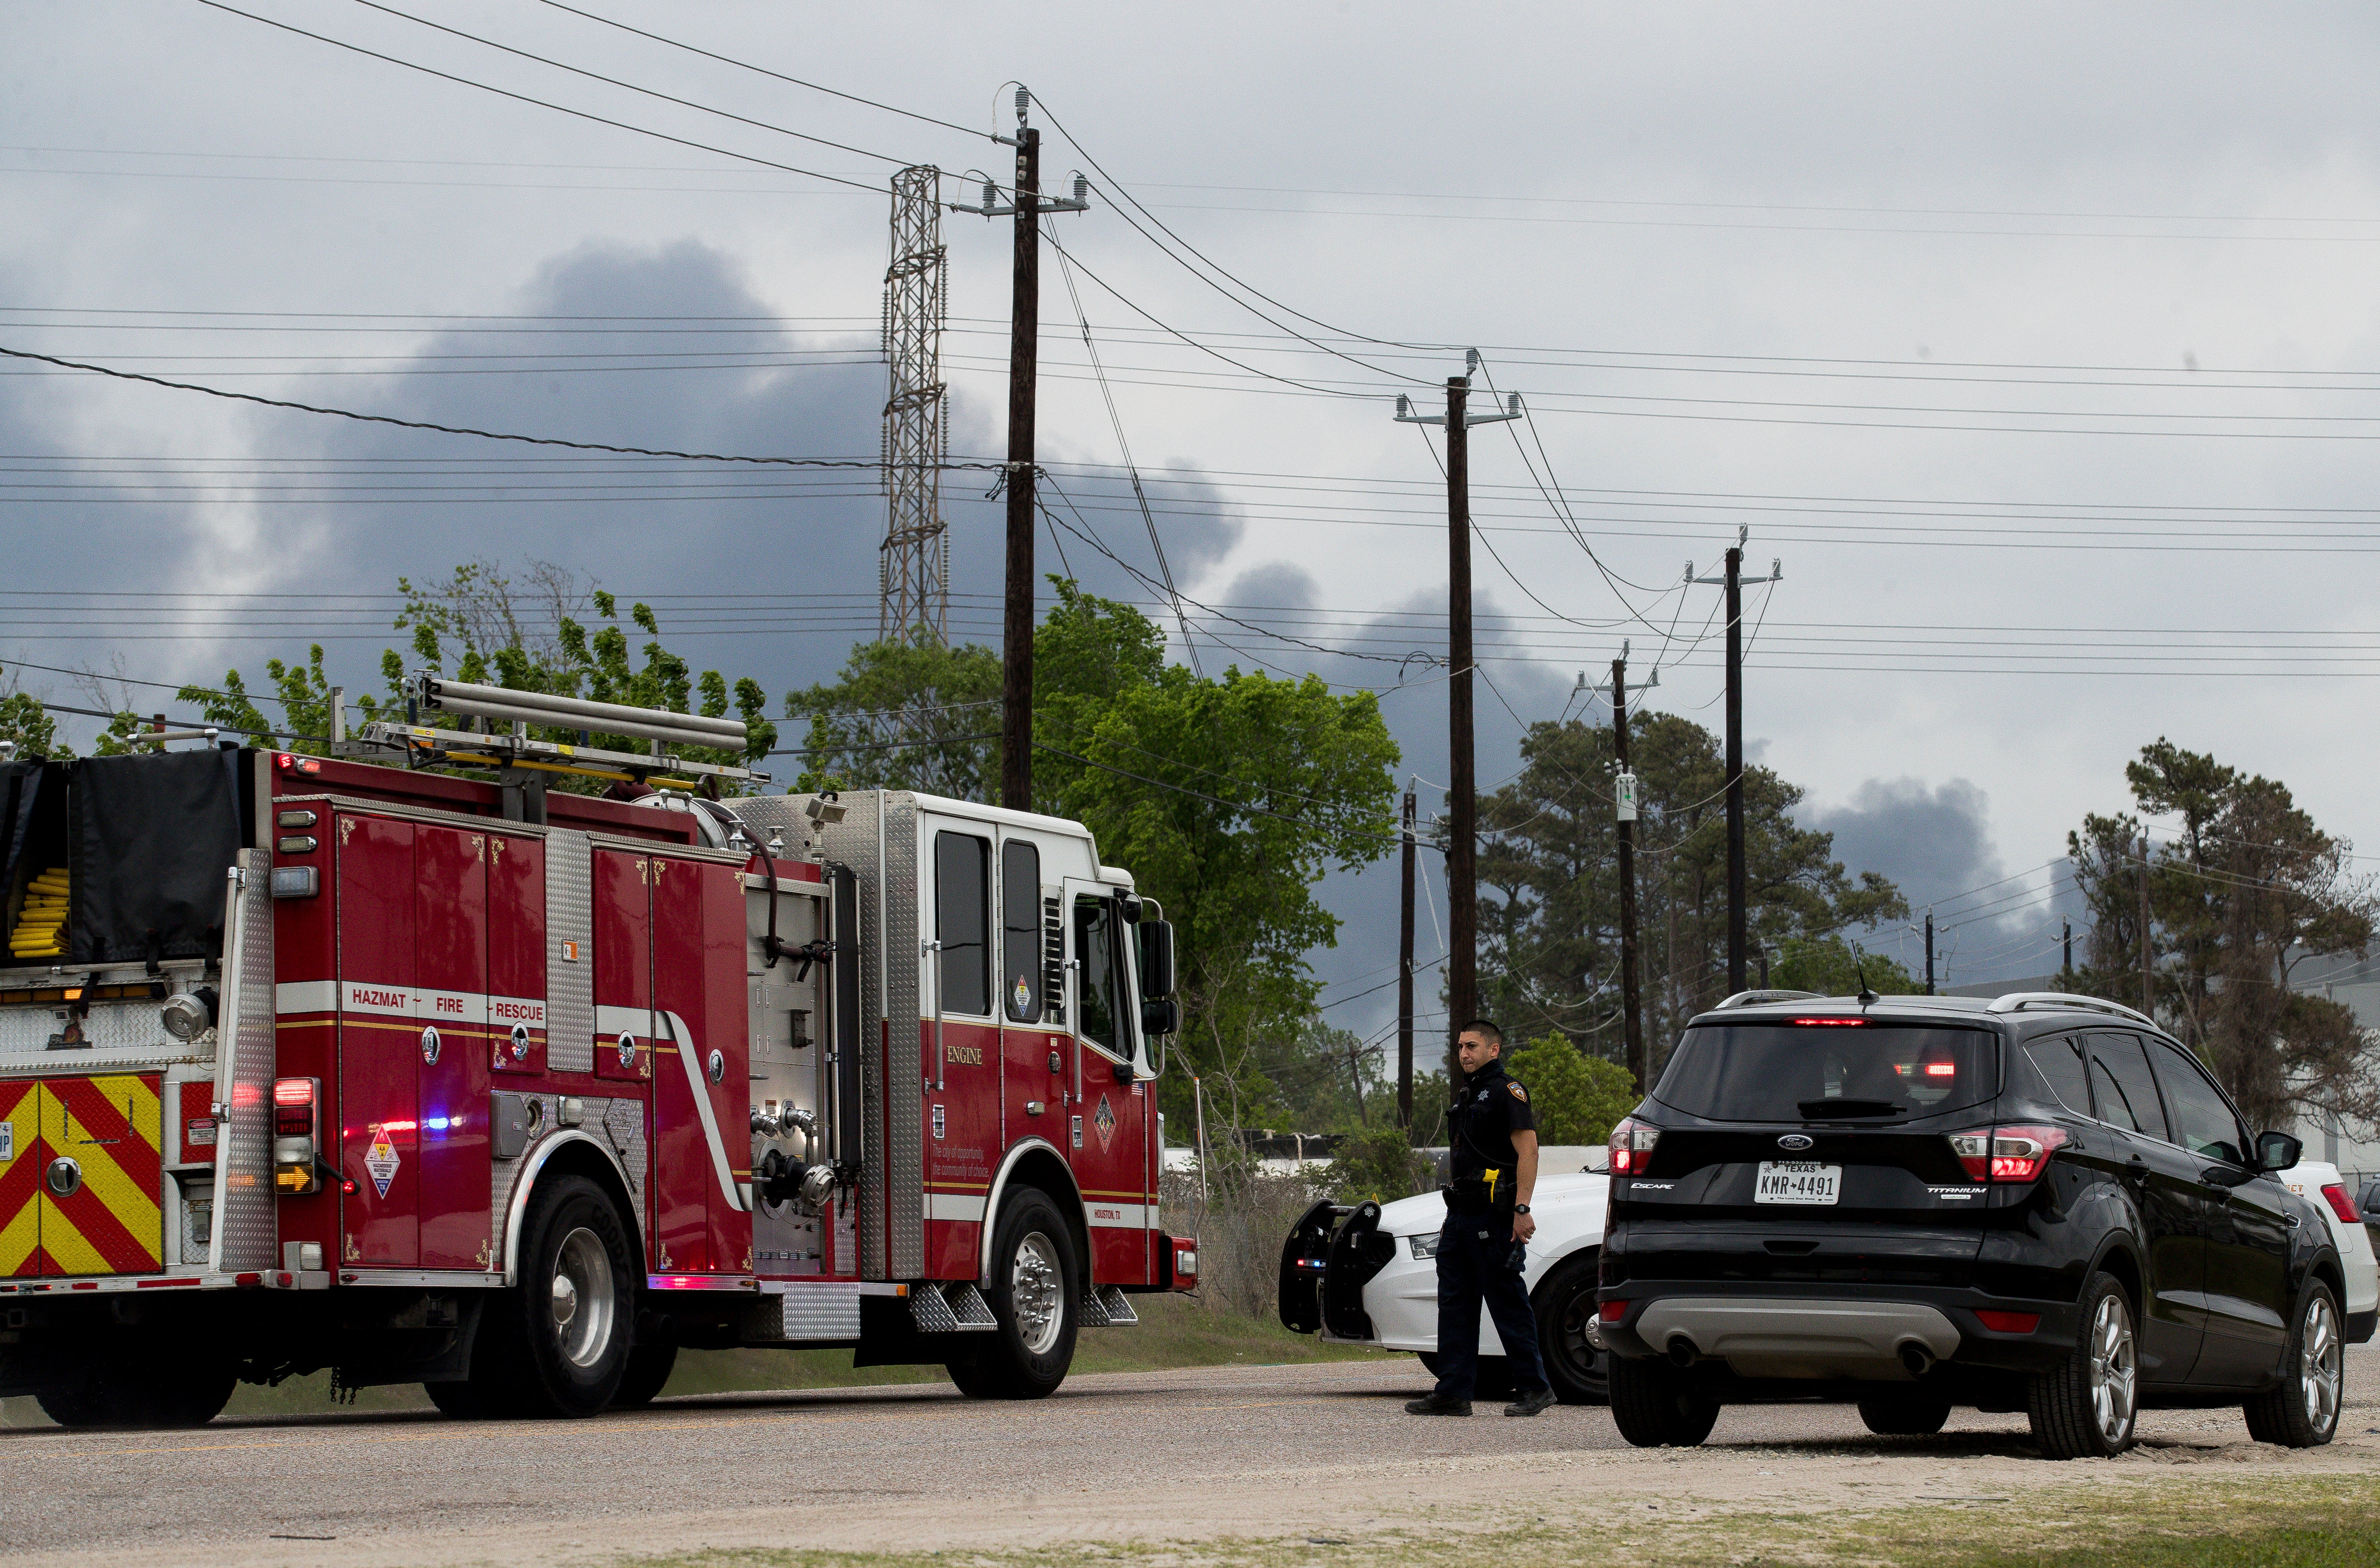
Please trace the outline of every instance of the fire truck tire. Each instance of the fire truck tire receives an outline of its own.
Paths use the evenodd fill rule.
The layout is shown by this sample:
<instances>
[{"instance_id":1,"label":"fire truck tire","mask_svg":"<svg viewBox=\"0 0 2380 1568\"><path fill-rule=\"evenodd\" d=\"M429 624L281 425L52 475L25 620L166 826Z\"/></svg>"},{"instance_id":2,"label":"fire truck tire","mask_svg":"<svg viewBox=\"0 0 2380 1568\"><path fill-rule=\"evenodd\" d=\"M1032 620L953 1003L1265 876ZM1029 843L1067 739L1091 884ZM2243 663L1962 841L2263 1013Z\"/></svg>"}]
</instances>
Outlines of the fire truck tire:
<instances>
[{"instance_id":1,"label":"fire truck tire","mask_svg":"<svg viewBox=\"0 0 2380 1568\"><path fill-rule=\"evenodd\" d=\"M613 1408L640 1408L648 1405L662 1393L674 1369L679 1348L674 1342L664 1341L658 1343L639 1343L630 1350L621 1385L613 1401Z\"/></svg>"},{"instance_id":2,"label":"fire truck tire","mask_svg":"<svg viewBox=\"0 0 2380 1568\"><path fill-rule=\"evenodd\" d=\"M475 1347L472 1382L498 1415L524 1417L581 1417L598 1415L613 1402L628 1365L638 1276L635 1248L614 1202L600 1186L583 1176L565 1176L541 1185L532 1200L523 1232L518 1287L497 1293L487 1306Z\"/></svg>"},{"instance_id":3,"label":"fire truck tire","mask_svg":"<svg viewBox=\"0 0 2380 1568\"><path fill-rule=\"evenodd\" d=\"M67 1377L38 1390L36 1399L42 1411L61 1426L71 1429L173 1429L205 1425L220 1413L237 1384L236 1373L228 1363L194 1363L166 1354L102 1353L80 1363Z\"/></svg>"},{"instance_id":4,"label":"fire truck tire","mask_svg":"<svg viewBox=\"0 0 2380 1568\"><path fill-rule=\"evenodd\" d=\"M993 1331L969 1335L978 1347L971 1357L948 1363L949 1374L964 1394L979 1399L1036 1399L1056 1392L1071 1365L1079 1324L1075 1288L1079 1278L1072 1235L1056 1205L1038 1188L1014 1190L1005 1201L995 1235L990 1279L985 1294L997 1322Z\"/></svg>"}]
</instances>

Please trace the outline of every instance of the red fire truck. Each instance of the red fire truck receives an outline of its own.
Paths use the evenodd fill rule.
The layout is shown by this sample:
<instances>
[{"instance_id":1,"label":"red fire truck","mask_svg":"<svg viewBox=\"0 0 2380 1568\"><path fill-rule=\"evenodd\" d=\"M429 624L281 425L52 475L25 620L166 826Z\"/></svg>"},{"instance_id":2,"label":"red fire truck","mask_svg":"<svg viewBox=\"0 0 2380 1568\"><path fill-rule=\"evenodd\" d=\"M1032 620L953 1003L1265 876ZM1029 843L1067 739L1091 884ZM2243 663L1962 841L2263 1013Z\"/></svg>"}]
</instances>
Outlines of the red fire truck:
<instances>
[{"instance_id":1,"label":"red fire truck","mask_svg":"<svg viewBox=\"0 0 2380 1568\"><path fill-rule=\"evenodd\" d=\"M228 747L70 762L0 763L0 850L12 953L0 971L0 1393L30 1393L67 1426L199 1424L218 1413L235 1384L332 1369L334 1390L418 1381L450 1415L582 1416L652 1399L682 1346L849 1346L860 1364L938 1362L974 1397L1039 1397L1059 1386L1082 1328L1133 1324L1132 1296L1195 1285L1196 1244L1160 1230L1154 1049L1173 1028L1172 929L1076 823L899 791L715 799L717 781L759 777L681 754L727 743L718 722L424 680L408 722L369 725L328 757ZM652 739L650 754L530 739L529 723ZM565 772L611 778L620 800L547 790Z\"/></svg>"}]
</instances>

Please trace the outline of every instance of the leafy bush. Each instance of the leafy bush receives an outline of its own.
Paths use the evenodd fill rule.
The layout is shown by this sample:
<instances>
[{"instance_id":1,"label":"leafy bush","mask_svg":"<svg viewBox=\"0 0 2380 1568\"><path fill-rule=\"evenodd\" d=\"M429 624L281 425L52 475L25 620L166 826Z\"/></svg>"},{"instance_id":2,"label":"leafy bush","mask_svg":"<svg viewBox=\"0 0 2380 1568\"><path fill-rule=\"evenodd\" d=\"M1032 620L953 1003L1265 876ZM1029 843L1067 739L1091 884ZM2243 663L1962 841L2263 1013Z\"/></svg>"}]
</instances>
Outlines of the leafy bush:
<instances>
[{"instance_id":1,"label":"leafy bush","mask_svg":"<svg viewBox=\"0 0 2380 1568\"><path fill-rule=\"evenodd\" d=\"M1611 1127L1634 1107L1640 1098L1626 1067L1583 1054L1566 1036L1552 1032L1511 1051L1506 1070L1526 1087L1535 1113L1541 1145L1597 1145L1608 1140Z\"/></svg>"}]
</instances>

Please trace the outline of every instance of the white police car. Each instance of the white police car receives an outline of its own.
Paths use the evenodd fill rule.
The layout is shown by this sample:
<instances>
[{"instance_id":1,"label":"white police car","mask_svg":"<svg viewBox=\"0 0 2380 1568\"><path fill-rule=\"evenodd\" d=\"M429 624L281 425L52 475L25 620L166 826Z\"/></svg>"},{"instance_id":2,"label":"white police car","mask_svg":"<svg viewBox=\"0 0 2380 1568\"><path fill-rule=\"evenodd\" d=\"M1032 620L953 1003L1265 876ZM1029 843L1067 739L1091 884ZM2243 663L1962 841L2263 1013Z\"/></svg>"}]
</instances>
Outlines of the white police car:
<instances>
[{"instance_id":1,"label":"white police car","mask_svg":"<svg viewBox=\"0 0 2380 1568\"><path fill-rule=\"evenodd\" d=\"M1385 1203L1316 1204L1301 1218L1283 1245L1280 1277L1280 1316L1288 1328L1329 1340L1414 1353L1435 1374L1437 1294L1434 1246L1445 1217L1444 1199L1434 1192ZM1538 1226L1527 1248L1524 1279L1535 1309L1540 1349L1553 1390L1565 1404L1604 1403L1606 1396L1605 1357L1597 1330L1597 1269L1609 1189L1602 1148L1553 1147L1543 1150L1531 1210ZM1501 1342L1483 1309L1477 1395L1488 1399L1507 1397L1514 1391Z\"/></svg>"}]
</instances>

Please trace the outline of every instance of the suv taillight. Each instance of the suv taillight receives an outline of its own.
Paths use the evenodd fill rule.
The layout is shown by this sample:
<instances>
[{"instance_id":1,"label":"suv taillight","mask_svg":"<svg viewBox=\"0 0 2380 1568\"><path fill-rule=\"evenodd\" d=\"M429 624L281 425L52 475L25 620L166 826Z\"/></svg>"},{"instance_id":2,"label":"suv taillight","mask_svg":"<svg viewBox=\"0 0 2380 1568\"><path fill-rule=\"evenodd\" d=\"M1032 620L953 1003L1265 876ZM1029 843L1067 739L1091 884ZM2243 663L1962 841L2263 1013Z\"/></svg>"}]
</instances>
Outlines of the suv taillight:
<instances>
[{"instance_id":1,"label":"suv taillight","mask_svg":"<svg viewBox=\"0 0 2380 1568\"><path fill-rule=\"evenodd\" d=\"M2030 1183L2040 1178L2054 1151L2068 1141L2066 1132L2054 1127L2010 1126L1949 1135L1948 1140L1969 1176L1977 1182Z\"/></svg>"},{"instance_id":2,"label":"suv taillight","mask_svg":"<svg viewBox=\"0 0 2380 1568\"><path fill-rule=\"evenodd\" d=\"M1643 1174L1660 1135L1660 1130L1632 1116L1622 1119L1612 1130L1609 1143L1610 1174L1614 1176L1632 1176Z\"/></svg>"},{"instance_id":3,"label":"suv taillight","mask_svg":"<svg viewBox=\"0 0 2380 1568\"><path fill-rule=\"evenodd\" d=\"M2362 1223L2362 1218L2352 1199L2342 1184L2326 1184L2321 1189L2322 1195L2341 1221L2350 1224Z\"/></svg>"}]
</instances>

